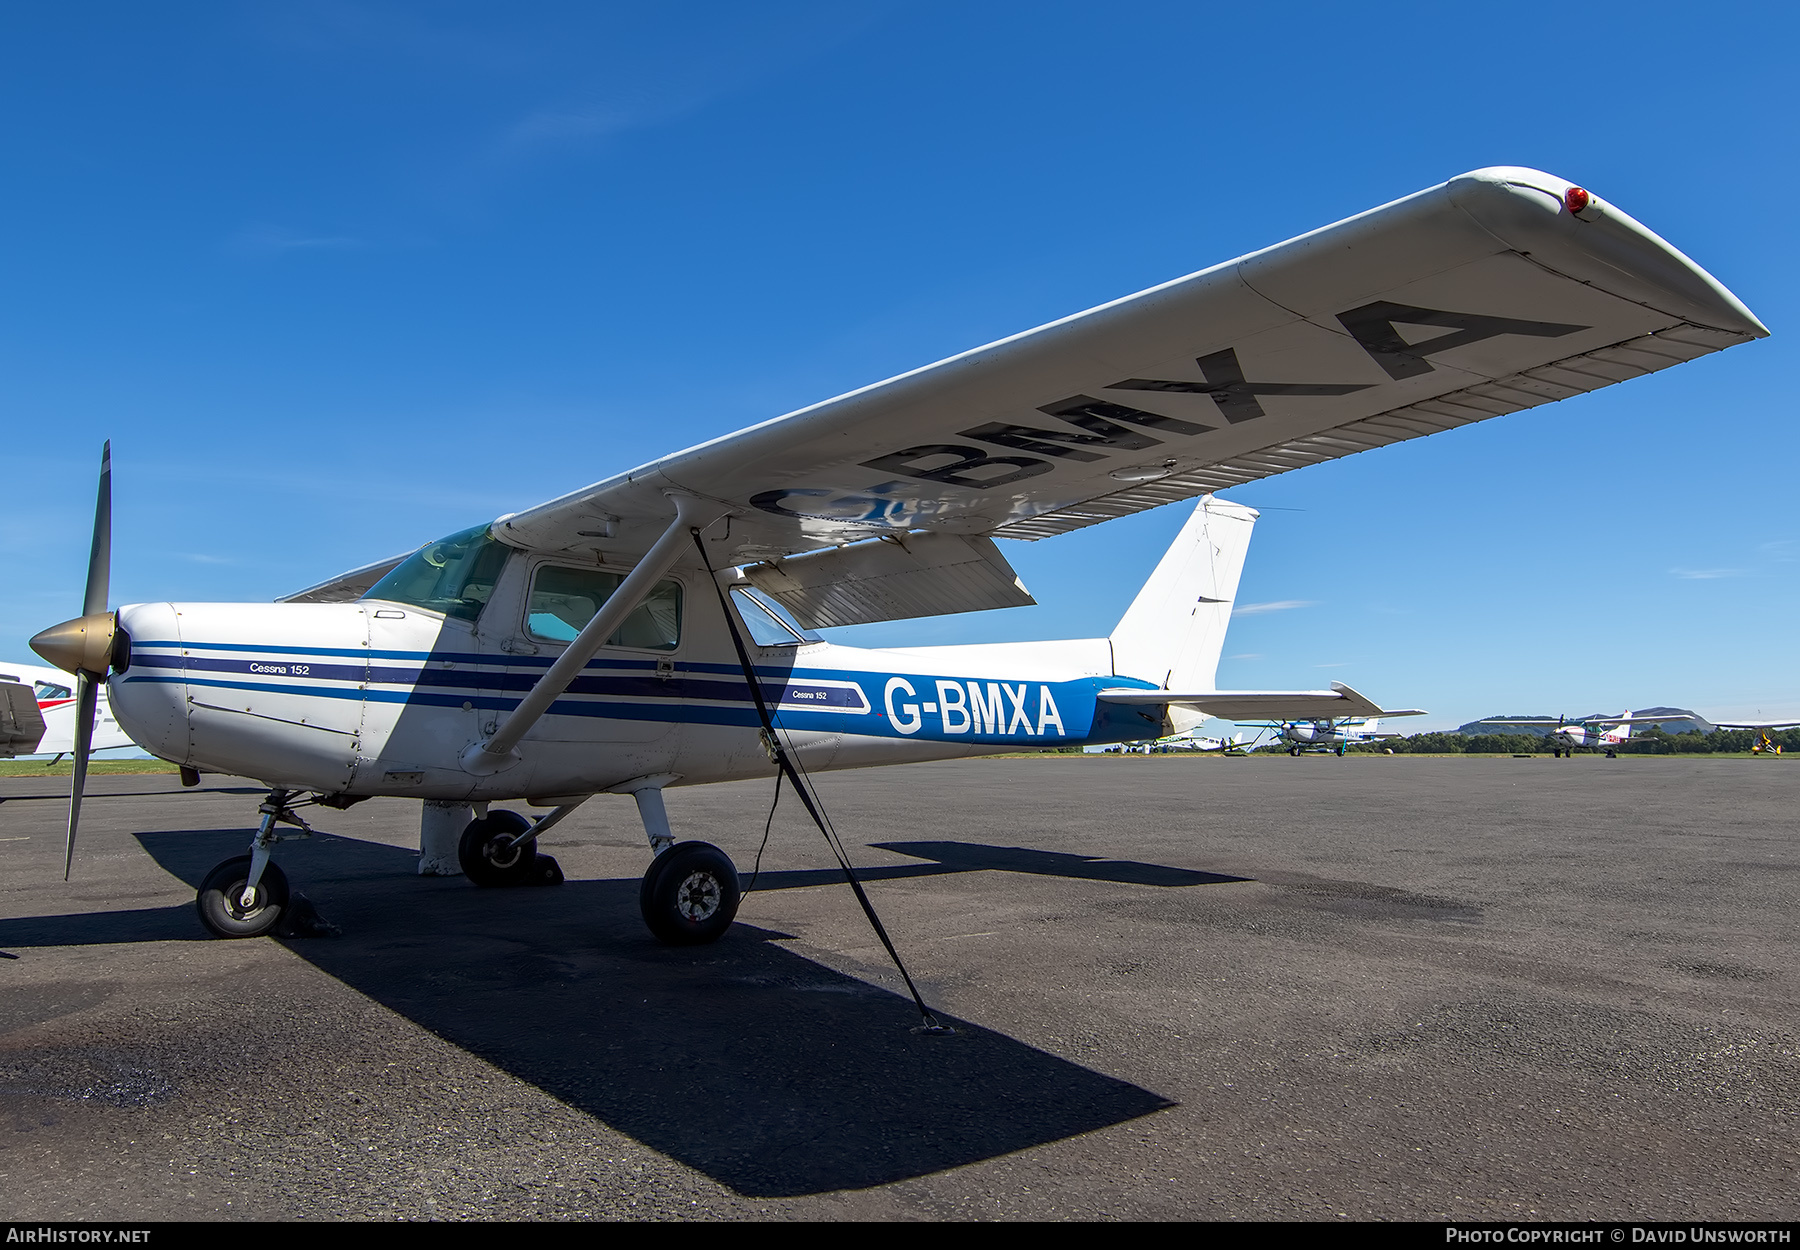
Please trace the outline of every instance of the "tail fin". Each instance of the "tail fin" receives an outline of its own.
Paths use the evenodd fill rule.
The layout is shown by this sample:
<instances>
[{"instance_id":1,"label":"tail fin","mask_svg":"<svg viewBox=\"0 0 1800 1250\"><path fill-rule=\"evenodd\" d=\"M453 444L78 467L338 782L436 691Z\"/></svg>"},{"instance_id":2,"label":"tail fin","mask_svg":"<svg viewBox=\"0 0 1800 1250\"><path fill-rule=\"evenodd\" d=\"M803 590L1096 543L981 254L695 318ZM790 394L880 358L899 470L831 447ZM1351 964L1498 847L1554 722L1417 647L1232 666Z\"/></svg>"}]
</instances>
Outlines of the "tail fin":
<instances>
[{"instance_id":1,"label":"tail fin","mask_svg":"<svg viewBox=\"0 0 1800 1250\"><path fill-rule=\"evenodd\" d=\"M1110 637L1115 674L1152 681L1164 689L1215 690L1216 672L1253 526L1259 514L1253 509L1206 495L1199 500L1195 510Z\"/></svg>"}]
</instances>

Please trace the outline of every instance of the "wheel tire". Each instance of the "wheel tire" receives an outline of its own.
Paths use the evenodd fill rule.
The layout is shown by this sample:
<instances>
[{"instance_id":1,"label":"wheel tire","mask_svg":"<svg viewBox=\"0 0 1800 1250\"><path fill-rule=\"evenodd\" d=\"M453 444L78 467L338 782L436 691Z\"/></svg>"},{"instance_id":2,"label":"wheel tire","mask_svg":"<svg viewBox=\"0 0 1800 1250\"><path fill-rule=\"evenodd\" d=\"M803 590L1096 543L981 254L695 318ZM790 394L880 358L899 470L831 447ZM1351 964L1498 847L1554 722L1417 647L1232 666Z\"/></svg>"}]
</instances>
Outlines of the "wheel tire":
<instances>
[{"instance_id":1,"label":"wheel tire","mask_svg":"<svg viewBox=\"0 0 1800 1250\"><path fill-rule=\"evenodd\" d=\"M267 863L258 885L256 905L249 909L242 908L238 901L249 875L251 856L245 855L225 861L209 872L199 888L195 903L202 923L215 935L226 938L244 938L262 936L275 928L288 908L290 892L285 874L274 862Z\"/></svg>"},{"instance_id":2,"label":"wheel tire","mask_svg":"<svg viewBox=\"0 0 1800 1250\"><path fill-rule=\"evenodd\" d=\"M475 885L483 887L507 887L535 884L534 868L537 855L535 839L509 847L511 840L531 827L531 822L517 812L498 810L471 822L465 829L459 842L458 859L465 876Z\"/></svg>"},{"instance_id":3,"label":"wheel tire","mask_svg":"<svg viewBox=\"0 0 1800 1250\"><path fill-rule=\"evenodd\" d=\"M645 874L640 891L640 908L646 925L657 939L672 945L697 945L716 941L731 926L740 900L738 870L726 854L713 845L698 841L678 843L659 854Z\"/></svg>"}]
</instances>

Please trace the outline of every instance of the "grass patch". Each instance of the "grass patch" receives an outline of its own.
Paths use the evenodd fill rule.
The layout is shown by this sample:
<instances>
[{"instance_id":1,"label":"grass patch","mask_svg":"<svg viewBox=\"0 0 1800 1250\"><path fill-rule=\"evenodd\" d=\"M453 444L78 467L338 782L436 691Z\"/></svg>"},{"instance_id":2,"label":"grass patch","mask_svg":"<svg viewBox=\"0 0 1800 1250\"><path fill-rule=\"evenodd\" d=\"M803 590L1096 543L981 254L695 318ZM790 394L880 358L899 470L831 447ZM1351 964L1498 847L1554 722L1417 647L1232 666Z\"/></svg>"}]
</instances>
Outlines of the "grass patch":
<instances>
[{"instance_id":1,"label":"grass patch","mask_svg":"<svg viewBox=\"0 0 1800 1250\"><path fill-rule=\"evenodd\" d=\"M159 760L129 760L91 760L88 769L89 775L116 774L176 774L179 766ZM0 760L0 776L70 776L74 766L71 760L66 759L54 764L38 760Z\"/></svg>"}]
</instances>

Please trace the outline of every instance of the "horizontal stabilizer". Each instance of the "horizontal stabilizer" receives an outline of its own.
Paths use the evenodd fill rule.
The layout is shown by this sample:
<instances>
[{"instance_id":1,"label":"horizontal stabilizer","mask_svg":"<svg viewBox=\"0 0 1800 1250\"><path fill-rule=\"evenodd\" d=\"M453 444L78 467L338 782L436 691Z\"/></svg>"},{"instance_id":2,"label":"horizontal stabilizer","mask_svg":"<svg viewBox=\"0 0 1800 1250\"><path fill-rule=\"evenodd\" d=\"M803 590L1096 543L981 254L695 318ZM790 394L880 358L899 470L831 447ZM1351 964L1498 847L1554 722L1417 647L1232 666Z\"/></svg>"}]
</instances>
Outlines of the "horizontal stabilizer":
<instances>
[{"instance_id":1,"label":"horizontal stabilizer","mask_svg":"<svg viewBox=\"0 0 1800 1250\"><path fill-rule=\"evenodd\" d=\"M1036 603L992 540L937 533L921 533L882 539L783 561L749 566L743 572L752 585L781 604L804 628L814 629L1030 605Z\"/></svg>"},{"instance_id":2,"label":"horizontal stabilizer","mask_svg":"<svg viewBox=\"0 0 1800 1250\"><path fill-rule=\"evenodd\" d=\"M34 688L19 681L0 682L0 757L31 754L36 751L47 726L37 704Z\"/></svg>"},{"instance_id":3,"label":"horizontal stabilizer","mask_svg":"<svg viewBox=\"0 0 1800 1250\"><path fill-rule=\"evenodd\" d=\"M1262 718L1302 719L1341 719L1347 717L1380 717L1423 714L1419 711L1386 711L1344 683L1333 682L1329 691L1290 691L1286 692L1234 691L1189 692L1131 689L1101 691L1096 697L1105 702L1135 705L1173 705L1191 708L1211 716L1235 721Z\"/></svg>"},{"instance_id":4,"label":"horizontal stabilizer","mask_svg":"<svg viewBox=\"0 0 1800 1250\"><path fill-rule=\"evenodd\" d=\"M412 553L408 552L340 574L328 580L276 600L283 603L340 603L353 601L359 598Z\"/></svg>"}]
</instances>

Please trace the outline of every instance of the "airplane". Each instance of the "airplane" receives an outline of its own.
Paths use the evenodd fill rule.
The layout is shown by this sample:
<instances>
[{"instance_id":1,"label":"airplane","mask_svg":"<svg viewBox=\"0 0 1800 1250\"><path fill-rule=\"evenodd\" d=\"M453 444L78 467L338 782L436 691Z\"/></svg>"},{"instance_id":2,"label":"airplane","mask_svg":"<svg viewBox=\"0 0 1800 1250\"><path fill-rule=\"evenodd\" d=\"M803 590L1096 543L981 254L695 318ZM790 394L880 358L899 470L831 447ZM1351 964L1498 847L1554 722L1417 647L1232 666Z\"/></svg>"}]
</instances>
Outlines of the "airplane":
<instances>
[{"instance_id":1,"label":"airplane","mask_svg":"<svg viewBox=\"0 0 1800 1250\"><path fill-rule=\"evenodd\" d=\"M1730 722L1708 722L1714 730L1743 731L1754 731L1757 736L1750 748L1752 754L1772 754L1778 756L1783 753L1783 746L1772 739L1769 732L1796 728L1800 728L1800 720L1776 720L1772 721Z\"/></svg>"},{"instance_id":2,"label":"airplane","mask_svg":"<svg viewBox=\"0 0 1800 1250\"><path fill-rule=\"evenodd\" d=\"M37 754L53 755L52 763L74 750L76 698L62 670L0 661L0 758ZM116 722L108 697L99 701L89 743L92 751L133 748L137 745Z\"/></svg>"},{"instance_id":3,"label":"airplane","mask_svg":"<svg viewBox=\"0 0 1800 1250\"><path fill-rule=\"evenodd\" d=\"M1577 749L1603 751L1607 758L1617 758L1617 748L1629 741L1635 724L1658 724L1686 718L1682 716L1633 717L1629 709L1617 717L1593 717L1577 720L1561 717L1554 721L1544 718L1497 718L1478 722L1485 725L1551 727L1551 732L1546 735L1554 744L1553 756L1572 758Z\"/></svg>"},{"instance_id":4,"label":"airplane","mask_svg":"<svg viewBox=\"0 0 1800 1250\"><path fill-rule=\"evenodd\" d=\"M1333 751L1342 757L1351 744L1405 736L1395 732L1377 730L1382 716L1370 718L1357 717L1306 721L1249 722L1253 727L1276 730L1276 742L1287 744L1283 747L1290 755L1298 756L1308 751ZM1383 716L1394 717L1427 714L1421 709L1387 711Z\"/></svg>"},{"instance_id":5,"label":"airplane","mask_svg":"<svg viewBox=\"0 0 1800 1250\"><path fill-rule=\"evenodd\" d=\"M779 775L803 802L898 965L808 780L813 772L1182 733L1206 718L1328 720L1388 714L1354 690L1217 691L1214 672L1254 512L1217 498L1230 486L1580 394L1767 336L1766 327L1720 283L1621 209L1582 187L1537 170L1481 169L1289 241L699 445L268 603L143 602L110 608L110 443L104 453L82 616L39 633L32 649L76 678L77 706L91 710L103 685L121 726L195 784L202 769L254 777L270 788L247 854L220 863L202 882L195 905L214 934L245 938L274 930L291 892L272 852L310 805L339 809L375 796L422 798L421 852L450 845L471 882L492 887L542 882L536 838L598 793L632 795L652 851L639 902L651 933L676 945L715 941L732 922L738 900L737 869L715 845L675 839L662 798L664 788ZM874 650L794 637L745 640L756 592L809 630L1035 603L994 540L1038 540L1188 498L1200 502L1108 639ZM79 714L64 870L70 873L91 739ZM532 820L502 803L551 809Z\"/></svg>"},{"instance_id":6,"label":"airplane","mask_svg":"<svg viewBox=\"0 0 1800 1250\"><path fill-rule=\"evenodd\" d=\"M1242 733L1235 733L1230 737L1207 737L1190 732L1163 737L1140 739L1122 743L1115 747L1106 748L1107 752L1128 754L1173 753L1187 754L1196 753L1240 753L1245 745Z\"/></svg>"}]
</instances>

